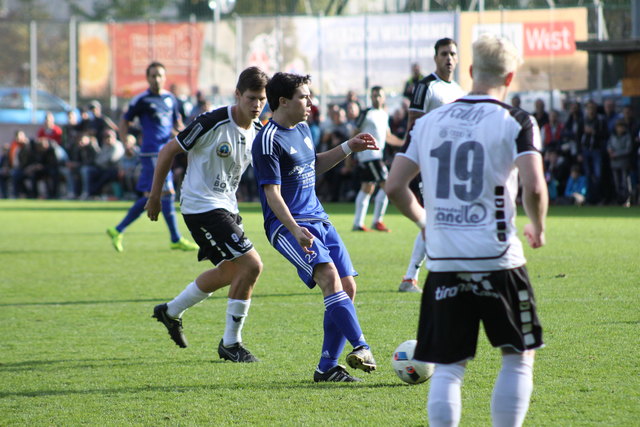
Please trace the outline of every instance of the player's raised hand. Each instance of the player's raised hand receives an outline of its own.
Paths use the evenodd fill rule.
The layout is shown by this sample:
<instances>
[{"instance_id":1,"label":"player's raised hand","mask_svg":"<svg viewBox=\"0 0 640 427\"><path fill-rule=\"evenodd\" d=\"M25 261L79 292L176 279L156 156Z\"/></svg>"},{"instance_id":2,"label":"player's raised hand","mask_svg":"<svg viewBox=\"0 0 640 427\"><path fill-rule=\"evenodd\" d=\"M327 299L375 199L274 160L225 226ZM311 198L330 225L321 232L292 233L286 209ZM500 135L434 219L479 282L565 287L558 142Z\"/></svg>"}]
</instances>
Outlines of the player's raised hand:
<instances>
[{"instance_id":1,"label":"player's raised hand","mask_svg":"<svg viewBox=\"0 0 640 427\"><path fill-rule=\"evenodd\" d=\"M530 246L535 249L544 246L545 240L544 231L538 230L530 223L524 226L523 232Z\"/></svg>"},{"instance_id":2,"label":"player's raised hand","mask_svg":"<svg viewBox=\"0 0 640 427\"><path fill-rule=\"evenodd\" d=\"M300 245L303 249L305 253L315 253L310 249L313 244L314 237L312 233L311 233L304 227L298 227L294 235Z\"/></svg>"},{"instance_id":3,"label":"player's raised hand","mask_svg":"<svg viewBox=\"0 0 640 427\"><path fill-rule=\"evenodd\" d=\"M159 199L150 197L145 204L144 208L147 212L148 218L152 221L157 221L159 213L161 210L161 203Z\"/></svg>"},{"instance_id":4,"label":"player's raised hand","mask_svg":"<svg viewBox=\"0 0 640 427\"><path fill-rule=\"evenodd\" d=\"M359 133L349 140L348 143L349 148L354 152L359 152L367 150L379 150L376 139L372 135L368 133Z\"/></svg>"}]
</instances>

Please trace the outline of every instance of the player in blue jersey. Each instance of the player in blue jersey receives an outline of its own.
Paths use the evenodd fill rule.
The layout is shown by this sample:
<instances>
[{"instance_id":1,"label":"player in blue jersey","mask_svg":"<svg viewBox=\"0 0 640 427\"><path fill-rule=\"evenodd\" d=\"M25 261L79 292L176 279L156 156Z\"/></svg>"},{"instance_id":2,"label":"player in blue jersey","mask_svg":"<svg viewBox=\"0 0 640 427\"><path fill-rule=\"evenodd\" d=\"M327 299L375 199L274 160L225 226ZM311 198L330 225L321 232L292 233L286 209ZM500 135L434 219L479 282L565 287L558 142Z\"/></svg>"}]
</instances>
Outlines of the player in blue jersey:
<instances>
[{"instance_id":1,"label":"player in blue jersey","mask_svg":"<svg viewBox=\"0 0 640 427\"><path fill-rule=\"evenodd\" d=\"M178 110L176 98L170 92L163 89L166 79L166 69L160 62L153 62L147 67L146 74L149 88L132 99L127 110L124 114L119 128L122 139L126 137L130 124L138 117L142 130L142 141L140 153L141 161L141 172L135 189L141 195L130 209L125 217L117 226L108 228L106 233L110 236L114 248L119 252L124 251L122 243L124 230L142 214L150 192L159 151L183 126ZM197 250L197 245L182 237L178 229L174 203L175 194L172 174L168 173L162 191L162 212L166 223L169 229L171 239L170 248L188 251Z\"/></svg>"},{"instance_id":2,"label":"player in blue jersey","mask_svg":"<svg viewBox=\"0 0 640 427\"><path fill-rule=\"evenodd\" d=\"M314 381L354 382L361 380L350 375L343 366L337 364L347 339L355 349L346 356L347 363L353 368L369 372L377 367L361 329L352 300L356 293L355 271L345 247L318 199L315 190L316 175L326 172L352 153L370 149L378 149L376 140L369 134L359 134L327 152L316 153L309 128L305 121L311 112L309 83L311 77L285 73L276 73L266 87L267 99L273 113L272 118L257 135L252 148L253 161L265 223L265 230L272 245L297 268L298 275L309 288L319 286L323 294L325 307L324 324L324 338L320 361L314 375Z\"/></svg>"}]
</instances>

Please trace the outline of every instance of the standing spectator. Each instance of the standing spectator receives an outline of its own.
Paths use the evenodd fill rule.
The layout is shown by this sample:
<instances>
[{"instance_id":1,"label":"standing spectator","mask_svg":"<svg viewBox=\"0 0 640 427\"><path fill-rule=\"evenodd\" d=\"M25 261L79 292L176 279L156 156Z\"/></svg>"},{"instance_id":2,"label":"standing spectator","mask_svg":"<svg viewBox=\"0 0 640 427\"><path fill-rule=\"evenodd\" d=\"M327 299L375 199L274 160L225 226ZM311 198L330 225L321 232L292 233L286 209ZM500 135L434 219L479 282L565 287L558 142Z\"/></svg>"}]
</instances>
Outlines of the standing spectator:
<instances>
[{"instance_id":1,"label":"standing spectator","mask_svg":"<svg viewBox=\"0 0 640 427\"><path fill-rule=\"evenodd\" d=\"M562 136L564 128L564 124L559 121L559 114L557 110L552 110L549 115L549 121L545 125L541 127L541 135L543 147L543 152L550 148L555 149L559 149L561 144Z\"/></svg>"},{"instance_id":2,"label":"standing spectator","mask_svg":"<svg viewBox=\"0 0 640 427\"><path fill-rule=\"evenodd\" d=\"M515 108L521 108L521 99L519 95L513 95L513 96L511 99L511 105Z\"/></svg>"},{"instance_id":3,"label":"standing spectator","mask_svg":"<svg viewBox=\"0 0 640 427\"><path fill-rule=\"evenodd\" d=\"M572 163L577 160L577 156L581 153L581 148L582 138L584 131L584 116L581 105L577 100L570 103L568 116L563 126L561 152L566 157L570 157Z\"/></svg>"},{"instance_id":4,"label":"standing spectator","mask_svg":"<svg viewBox=\"0 0 640 427\"><path fill-rule=\"evenodd\" d=\"M347 339L355 348L345 357L350 367L368 372L376 370L376 363L362 332L353 302L356 293L355 272L348 253L337 232L331 223L315 192L315 176L332 168L354 151L377 148L372 135L360 134L327 152L317 154L305 121L310 112L309 77L277 72L267 85L266 91L269 104L273 112L273 118L257 135L252 148L252 155L268 239L281 254L296 267L300 278L310 289L318 285L324 298L324 339L319 363L313 375L314 382L350 382L359 381L337 363Z\"/></svg>"},{"instance_id":5,"label":"standing spectator","mask_svg":"<svg viewBox=\"0 0 640 427\"><path fill-rule=\"evenodd\" d=\"M185 90L181 90L181 87L174 83L170 85L170 92L173 93L178 103L178 110L184 124L188 123L192 113L194 107L187 94Z\"/></svg>"},{"instance_id":6,"label":"standing spectator","mask_svg":"<svg viewBox=\"0 0 640 427\"><path fill-rule=\"evenodd\" d=\"M535 109L533 115L535 118L541 130L543 126L549 122L549 116L545 109L545 102L539 98L535 100L534 107Z\"/></svg>"},{"instance_id":7,"label":"standing spectator","mask_svg":"<svg viewBox=\"0 0 640 427\"><path fill-rule=\"evenodd\" d=\"M618 120L622 118L621 114L617 113L617 108L615 100L611 98L607 98L603 103L604 117L607 123L607 130L609 135L613 135L615 133L615 129L617 125Z\"/></svg>"},{"instance_id":8,"label":"standing spectator","mask_svg":"<svg viewBox=\"0 0 640 427\"><path fill-rule=\"evenodd\" d=\"M386 143L397 146L402 146L402 140L391 133L389 126L389 116L385 108L386 95L383 88L375 85L371 90L371 99L372 107L365 110L361 113L357 123L357 132L370 133L378 143L379 150L366 150L355 154L358 163L357 172L360 182L360 188L355 201L355 212L352 229L354 231L371 231L364 224L370 199L377 186L378 190L376 195L371 229L383 232L391 231L383 222L388 203L388 199L384 190L384 186L388 175L388 171L383 158Z\"/></svg>"},{"instance_id":9,"label":"standing spectator","mask_svg":"<svg viewBox=\"0 0 640 427\"><path fill-rule=\"evenodd\" d=\"M626 123L623 119L619 119L616 124L614 133L609 137L607 145L608 152L611 160L611 165L616 193L616 202L626 207L630 207L631 185L630 176L631 162L633 146L631 136L628 130Z\"/></svg>"},{"instance_id":10,"label":"standing spectator","mask_svg":"<svg viewBox=\"0 0 640 427\"><path fill-rule=\"evenodd\" d=\"M417 122L408 151L397 156L387 184L388 194L400 211L427 233L428 276L424 286L414 359L436 364L430 382L427 407L430 426L458 426L461 418L461 389L467 363L475 356L480 322L493 347L500 348L502 355L501 368L494 385L491 403L491 418L494 426L521 426L526 416L533 387L534 350L543 347L542 328L536 312L536 304L516 226L518 177L522 183L522 200L529 223L524 226L524 234L533 249L544 246L548 200L542 165L539 129L529 115L504 103L509 87L522 60L516 47L505 38L485 34L473 43L471 71L473 82L470 94L429 114ZM408 184L419 172L423 183L424 208L419 204ZM471 206L482 207L482 213L468 216L462 212ZM453 129L464 129L468 134L458 137L449 133Z\"/></svg>"},{"instance_id":11,"label":"standing spectator","mask_svg":"<svg viewBox=\"0 0 640 427\"><path fill-rule=\"evenodd\" d=\"M584 129L581 143L584 166L584 170L588 180L588 194L587 198L589 203L598 203L602 197L602 174L603 156L606 152L606 145L608 136L606 119L597 113L597 104L593 101L588 101L586 105L586 113L584 121Z\"/></svg>"},{"instance_id":12,"label":"standing spectator","mask_svg":"<svg viewBox=\"0 0 640 427\"><path fill-rule=\"evenodd\" d=\"M415 88L419 81L425 77L422 74L421 69L419 63L413 63L411 66L411 76L406 80L403 92L403 96L408 99L411 99Z\"/></svg>"},{"instance_id":13,"label":"standing spectator","mask_svg":"<svg viewBox=\"0 0 640 427\"><path fill-rule=\"evenodd\" d=\"M414 93L409 109L409 115L405 143L400 152L405 152L411 140L411 131L417 119L430 112L461 97L464 93L460 86L452 79L459 60L456 42L449 38L442 38L436 42L434 60L436 67L436 71L420 81ZM416 236L411 256L405 273L398 288L399 292L407 292L420 293L422 289L417 285L420 270L425 258L425 236L420 231ZM419 179L412 182L412 188L418 199L422 203Z\"/></svg>"},{"instance_id":14,"label":"standing spectator","mask_svg":"<svg viewBox=\"0 0 640 427\"><path fill-rule=\"evenodd\" d=\"M108 228L107 232L117 252L123 252L122 240L125 229L139 217L143 212L153 180L153 175L159 150L184 126L177 110L177 103L174 96L162 88L166 82L166 70L163 64L153 61L147 68L146 75L149 88L134 98L123 116L120 127L121 135L126 138L130 124L135 118L139 118L142 128L141 162L142 168L136 189L142 196L137 199L122 220L117 226ZM175 193L172 174L168 173L162 195L162 212L170 234L170 249L176 249L186 251L196 250L198 246L181 236L178 227L175 211L174 201Z\"/></svg>"},{"instance_id":15,"label":"standing spectator","mask_svg":"<svg viewBox=\"0 0 640 427\"><path fill-rule=\"evenodd\" d=\"M104 142L105 131L110 129L117 132L119 127L107 116L103 114L101 105L99 101L93 100L87 106L89 113L83 124L83 128L89 131L92 135L96 137L99 146L102 147Z\"/></svg>"},{"instance_id":16,"label":"standing spectator","mask_svg":"<svg viewBox=\"0 0 640 427\"><path fill-rule=\"evenodd\" d=\"M361 104L357 94L354 90L348 90L347 94L346 95L344 103L339 106L346 111L347 105L351 102L356 102L358 106L361 111L363 109L362 104Z\"/></svg>"},{"instance_id":17,"label":"standing spectator","mask_svg":"<svg viewBox=\"0 0 640 427\"><path fill-rule=\"evenodd\" d=\"M631 203L637 203L639 200L638 195L638 191L640 188L640 167L639 169L640 158L639 154L640 150L640 122L636 119L634 110L632 105L627 105L623 107L623 118L626 124L632 140L632 146L630 173L631 188L632 190Z\"/></svg>"},{"instance_id":18,"label":"standing spectator","mask_svg":"<svg viewBox=\"0 0 640 427\"><path fill-rule=\"evenodd\" d=\"M55 124L55 118L52 112L46 112L45 116L45 120L43 126L38 129L37 134L37 138L47 137L49 139L54 141L58 144L62 144L62 130L59 126Z\"/></svg>"}]
</instances>

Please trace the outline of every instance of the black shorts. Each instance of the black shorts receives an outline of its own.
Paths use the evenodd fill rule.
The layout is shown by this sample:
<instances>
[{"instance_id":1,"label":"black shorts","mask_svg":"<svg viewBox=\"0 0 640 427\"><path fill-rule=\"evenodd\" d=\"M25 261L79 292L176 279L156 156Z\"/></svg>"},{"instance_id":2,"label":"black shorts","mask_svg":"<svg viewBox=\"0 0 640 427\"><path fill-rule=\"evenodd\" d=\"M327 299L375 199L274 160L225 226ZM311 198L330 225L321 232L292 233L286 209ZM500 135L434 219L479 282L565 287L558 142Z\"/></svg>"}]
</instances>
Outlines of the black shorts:
<instances>
[{"instance_id":1,"label":"black shorts","mask_svg":"<svg viewBox=\"0 0 640 427\"><path fill-rule=\"evenodd\" d=\"M363 162L358 164L358 170L357 168L358 177L361 182L374 182L378 183L387 181L388 175L388 170L382 159Z\"/></svg>"},{"instance_id":2,"label":"black shorts","mask_svg":"<svg viewBox=\"0 0 640 427\"><path fill-rule=\"evenodd\" d=\"M509 347L520 352L543 347L542 330L536 311L536 305L526 268L523 266L516 269L479 273L429 272L425 283L422 299L416 349L414 357L419 360L446 364L459 362L475 357L480 321L482 322L489 341L495 347Z\"/></svg>"},{"instance_id":3,"label":"black shorts","mask_svg":"<svg viewBox=\"0 0 640 427\"><path fill-rule=\"evenodd\" d=\"M245 235L242 226L242 217L238 214L234 214L224 209L216 209L211 211L197 214L183 214L185 222L190 231L193 238L200 248L198 254L198 260L209 259L215 266L225 260L232 260L248 252L253 248L253 244Z\"/></svg>"}]
</instances>

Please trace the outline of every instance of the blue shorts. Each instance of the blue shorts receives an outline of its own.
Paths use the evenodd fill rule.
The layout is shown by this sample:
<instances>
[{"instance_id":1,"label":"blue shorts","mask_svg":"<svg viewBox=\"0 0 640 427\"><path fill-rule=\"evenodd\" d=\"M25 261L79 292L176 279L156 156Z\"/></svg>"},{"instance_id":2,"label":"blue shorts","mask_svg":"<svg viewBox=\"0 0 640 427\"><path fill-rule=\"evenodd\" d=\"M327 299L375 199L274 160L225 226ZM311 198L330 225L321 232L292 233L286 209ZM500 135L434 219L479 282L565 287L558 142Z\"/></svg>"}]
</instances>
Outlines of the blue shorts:
<instances>
[{"instance_id":1,"label":"blue shorts","mask_svg":"<svg viewBox=\"0 0 640 427\"><path fill-rule=\"evenodd\" d=\"M144 155L140 157L141 165L141 169L136 188L137 191L142 192L150 192L152 185L155 167L157 162L157 155ZM170 170L165 180L162 191L163 193L168 192L174 192L173 180L173 176Z\"/></svg>"},{"instance_id":2,"label":"blue shorts","mask_svg":"<svg viewBox=\"0 0 640 427\"><path fill-rule=\"evenodd\" d=\"M305 253L293 235L283 226L277 232L273 239L273 244L276 249L297 268L298 275L309 288L315 287L316 283L313 278L313 274L316 264L333 263L337 270L340 278L358 275L353 266L346 248L336 230L330 223L319 221L299 223L299 225L308 229L315 237L311 250L315 252L311 254Z\"/></svg>"}]
</instances>

